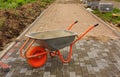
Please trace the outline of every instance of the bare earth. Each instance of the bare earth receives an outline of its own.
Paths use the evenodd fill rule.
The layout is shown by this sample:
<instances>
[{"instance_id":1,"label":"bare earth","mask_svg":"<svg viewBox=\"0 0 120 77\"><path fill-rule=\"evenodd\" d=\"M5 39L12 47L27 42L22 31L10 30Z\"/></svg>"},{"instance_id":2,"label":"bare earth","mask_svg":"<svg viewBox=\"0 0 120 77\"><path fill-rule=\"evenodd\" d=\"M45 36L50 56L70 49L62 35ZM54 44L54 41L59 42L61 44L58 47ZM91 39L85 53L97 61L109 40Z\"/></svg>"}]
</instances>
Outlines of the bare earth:
<instances>
[{"instance_id":1,"label":"bare earth","mask_svg":"<svg viewBox=\"0 0 120 77\"><path fill-rule=\"evenodd\" d=\"M83 6L84 5L79 4L78 1L72 0L57 0L55 4L53 4L49 10L42 16L34 26L30 29L28 33L34 32L38 32L50 30L57 30L62 29L62 30L67 28L68 26L69 25L75 21L76 20L80 21L74 26L72 30L74 32L78 32L76 33L80 34L86 30L90 25L93 25L98 23L100 26L96 28L89 33L88 34L87 36L104 36L109 37L113 39L119 38L107 27L107 26L96 19L90 14L89 14Z\"/></svg>"}]
</instances>

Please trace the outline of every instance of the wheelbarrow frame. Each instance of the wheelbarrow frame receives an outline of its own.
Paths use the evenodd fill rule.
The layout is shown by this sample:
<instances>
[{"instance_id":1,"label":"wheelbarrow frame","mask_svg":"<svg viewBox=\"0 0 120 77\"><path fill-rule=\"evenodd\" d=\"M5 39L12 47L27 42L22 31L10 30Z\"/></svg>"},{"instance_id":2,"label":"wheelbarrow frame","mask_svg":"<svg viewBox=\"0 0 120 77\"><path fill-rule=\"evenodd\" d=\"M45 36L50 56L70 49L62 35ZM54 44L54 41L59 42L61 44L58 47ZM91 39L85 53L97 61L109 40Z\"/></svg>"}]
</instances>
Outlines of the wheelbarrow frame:
<instances>
[{"instance_id":1,"label":"wheelbarrow frame","mask_svg":"<svg viewBox=\"0 0 120 77\"><path fill-rule=\"evenodd\" d=\"M31 47L33 45L33 43L35 43L36 39L30 38L29 36L28 39L25 41L25 43L21 46L21 48L20 48L20 56L26 59L31 59L31 58L39 57L39 56L46 55L49 53L51 57L53 57L57 55L60 57L60 59L64 63L70 62L71 59L71 56L72 56L72 49L74 44L81 39L82 37L85 36L89 31L92 30L94 27L98 26L98 24L91 26L85 32L82 33L83 34L77 35L77 39L73 41L73 42L70 44L70 46L69 45L70 49L69 49L69 53L67 59L64 59L61 53L60 53L60 50L57 50L53 52L53 51L52 52L49 49L46 50L45 48L45 52L37 54L36 55L27 56L25 54L23 54L23 48L25 48L26 46L29 43L29 44L25 50L27 52ZM72 28L78 21L73 22L71 25L68 26L68 28L67 28L68 31L71 30ZM30 40L33 40L30 42ZM30 43L29 42L30 42ZM34 67L34 66L33 66ZM39 67L40 67L40 66Z\"/></svg>"}]
</instances>

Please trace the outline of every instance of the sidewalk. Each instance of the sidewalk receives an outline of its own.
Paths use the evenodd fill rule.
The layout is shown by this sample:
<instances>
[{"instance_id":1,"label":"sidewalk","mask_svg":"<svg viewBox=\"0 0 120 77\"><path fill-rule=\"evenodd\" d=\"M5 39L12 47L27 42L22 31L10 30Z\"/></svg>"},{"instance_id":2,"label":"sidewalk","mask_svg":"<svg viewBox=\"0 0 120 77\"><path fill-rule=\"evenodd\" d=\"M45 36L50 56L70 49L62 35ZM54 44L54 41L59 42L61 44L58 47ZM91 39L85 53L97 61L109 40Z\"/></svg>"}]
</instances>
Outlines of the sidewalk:
<instances>
[{"instance_id":1,"label":"sidewalk","mask_svg":"<svg viewBox=\"0 0 120 77\"><path fill-rule=\"evenodd\" d=\"M48 11L39 19L29 31L28 33L35 32L45 31L50 30L54 30L65 29L72 23L76 20L80 21L74 26L72 30L74 32L78 32L76 33L80 34L86 30L90 25L94 25L94 24L98 23L100 26L89 33L88 34L88 35L93 36L99 36L104 35L114 39L114 38L118 38L117 37L113 31L111 30L104 24L98 20L87 11L86 10L83 6L84 5L82 5L78 3L70 3L70 1L74 1L70 0L63 0L62 2L59 0L54 4L55 5L51 7L53 8L48 9ZM66 2L68 1L68 3Z\"/></svg>"},{"instance_id":2,"label":"sidewalk","mask_svg":"<svg viewBox=\"0 0 120 77\"><path fill-rule=\"evenodd\" d=\"M23 59L19 56L19 52L18 49L20 48L21 44L21 42L19 42L5 55L1 61L5 63L8 63L11 67L10 71L7 73L0 70L0 77L119 77L120 75L120 40L110 40L107 42L98 41L92 39L88 40L82 40L77 43L76 44L73 49L73 55L70 63L64 64L62 63L58 57L51 59L49 55L46 63L43 67L39 68L33 68L28 65L25 59ZM62 48L62 54L66 57L68 52L68 48L64 48L63 50Z\"/></svg>"},{"instance_id":3,"label":"sidewalk","mask_svg":"<svg viewBox=\"0 0 120 77\"><path fill-rule=\"evenodd\" d=\"M70 63L62 63L58 57L51 59L49 55L48 54L48 59L46 63L43 67L39 68L33 68L28 65L27 61L19 56L19 49L23 43L24 41L17 42L0 61L6 63L11 66L11 68L9 72L3 72L0 67L0 77L119 77L120 75L120 41L114 32L110 29L104 24L98 20L94 18L91 14L84 9L82 5L78 3L74 0L57 0L55 4L45 12L43 16L40 18L38 20L33 26L27 33L43 31L50 30L66 29L68 25L69 25L76 20L77 20L80 22L74 26L72 30L74 32L76 32L80 34L87 29L90 25L95 25L93 24L99 23L100 25L89 33L88 34L87 36L96 37L102 36L104 35L106 37L101 37L102 40L97 39L93 38L87 39L83 39L76 43L73 49L73 53L72 58ZM68 49L67 47L61 50L61 51L65 58L66 56L67 58L68 51L67 53ZM25 39L27 39L23 37L21 40ZM107 37L109 39L104 39Z\"/></svg>"}]
</instances>

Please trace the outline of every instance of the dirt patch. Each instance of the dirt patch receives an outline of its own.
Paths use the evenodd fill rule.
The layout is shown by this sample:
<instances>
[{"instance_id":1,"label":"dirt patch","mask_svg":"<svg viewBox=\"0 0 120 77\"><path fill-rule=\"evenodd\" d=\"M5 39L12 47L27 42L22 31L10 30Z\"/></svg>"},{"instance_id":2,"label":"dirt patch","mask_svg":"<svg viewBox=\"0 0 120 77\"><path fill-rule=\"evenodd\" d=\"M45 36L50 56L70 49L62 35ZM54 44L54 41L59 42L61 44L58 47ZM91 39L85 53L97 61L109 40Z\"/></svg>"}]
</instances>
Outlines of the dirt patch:
<instances>
[{"instance_id":1,"label":"dirt patch","mask_svg":"<svg viewBox=\"0 0 120 77\"><path fill-rule=\"evenodd\" d=\"M92 40L90 39L98 41L107 42L110 40L113 40L111 38L107 36L102 35L100 36L88 36L84 39L88 40Z\"/></svg>"},{"instance_id":2,"label":"dirt patch","mask_svg":"<svg viewBox=\"0 0 120 77\"><path fill-rule=\"evenodd\" d=\"M4 46L15 39L28 25L32 23L41 12L41 11L47 7L43 6L45 7L41 6L40 2L33 2L35 3L30 3L17 8L17 9L4 10L0 10L0 50L2 50Z\"/></svg>"}]
</instances>

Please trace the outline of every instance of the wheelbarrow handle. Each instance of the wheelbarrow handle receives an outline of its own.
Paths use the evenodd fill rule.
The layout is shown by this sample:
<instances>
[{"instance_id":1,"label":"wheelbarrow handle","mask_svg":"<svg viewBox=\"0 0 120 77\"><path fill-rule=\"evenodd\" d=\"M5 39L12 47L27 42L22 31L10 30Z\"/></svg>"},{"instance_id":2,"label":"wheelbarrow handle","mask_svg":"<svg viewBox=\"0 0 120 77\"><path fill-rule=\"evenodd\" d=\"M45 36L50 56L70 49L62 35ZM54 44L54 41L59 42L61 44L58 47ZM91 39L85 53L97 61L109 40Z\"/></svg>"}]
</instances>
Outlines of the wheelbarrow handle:
<instances>
[{"instance_id":1,"label":"wheelbarrow handle","mask_svg":"<svg viewBox=\"0 0 120 77\"><path fill-rule=\"evenodd\" d=\"M94 25L89 27L86 31L81 34L82 35L77 36L78 38L71 44L74 44L78 41L90 31L94 28L100 24L96 24Z\"/></svg>"},{"instance_id":2,"label":"wheelbarrow handle","mask_svg":"<svg viewBox=\"0 0 120 77\"><path fill-rule=\"evenodd\" d=\"M74 24L78 23L77 19L74 23L76 23Z\"/></svg>"},{"instance_id":3,"label":"wheelbarrow handle","mask_svg":"<svg viewBox=\"0 0 120 77\"><path fill-rule=\"evenodd\" d=\"M67 30L69 30L77 23L78 23L77 19L76 21L72 23L72 24L68 26Z\"/></svg>"},{"instance_id":4,"label":"wheelbarrow handle","mask_svg":"<svg viewBox=\"0 0 120 77\"><path fill-rule=\"evenodd\" d=\"M99 24L95 24L94 27L99 26Z\"/></svg>"}]
</instances>

